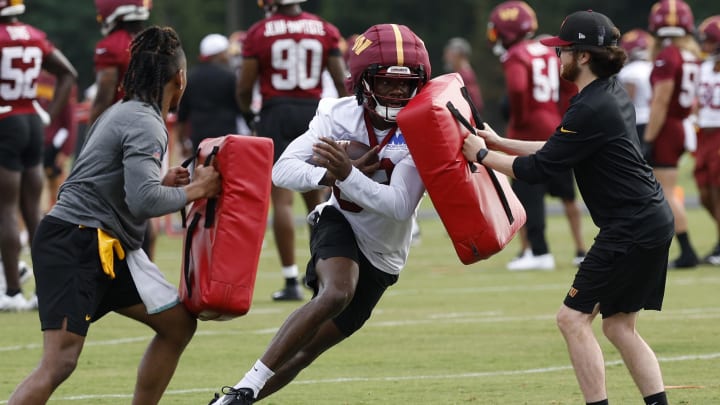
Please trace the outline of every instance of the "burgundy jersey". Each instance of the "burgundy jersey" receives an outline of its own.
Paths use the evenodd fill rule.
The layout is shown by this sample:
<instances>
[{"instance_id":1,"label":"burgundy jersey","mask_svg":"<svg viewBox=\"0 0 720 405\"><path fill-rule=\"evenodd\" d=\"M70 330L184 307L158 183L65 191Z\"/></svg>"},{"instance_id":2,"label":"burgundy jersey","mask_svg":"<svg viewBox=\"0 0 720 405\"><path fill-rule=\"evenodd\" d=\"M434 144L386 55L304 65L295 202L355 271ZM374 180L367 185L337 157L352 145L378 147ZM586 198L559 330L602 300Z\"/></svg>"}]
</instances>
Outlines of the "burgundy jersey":
<instances>
[{"instance_id":1,"label":"burgundy jersey","mask_svg":"<svg viewBox=\"0 0 720 405\"><path fill-rule=\"evenodd\" d=\"M669 80L673 80L675 84L668 108L667 113L667 118L682 120L688 117L696 97L697 86L697 82L699 74L699 61L695 55L688 51L684 51L674 45L669 45L660 51L654 63L650 79L652 86L659 81Z\"/></svg>"},{"instance_id":2,"label":"burgundy jersey","mask_svg":"<svg viewBox=\"0 0 720 405\"><path fill-rule=\"evenodd\" d=\"M288 16L277 13L254 24L247 32L247 37L243 49L243 57L258 59L260 91L263 101L267 101L275 97L286 97L319 99L322 91L322 72L326 68L328 56L332 52L340 56L339 43L341 37L338 28L311 13L303 12L297 16Z\"/></svg>"},{"instance_id":3,"label":"burgundy jersey","mask_svg":"<svg viewBox=\"0 0 720 405\"><path fill-rule=\"evenodd\" d=\"M540 141L546 141L554 132L561 121L562 113L560 109L561 91L559 72L559 60L551 48L545 46L534 40L525 40L511 47L502 59L510 106L510 117L507 130L507 137L514 139ZM563 86L563 90L571 87Z\"/></svg>"},{"instance_id":4,"label":"burgundy jersey","mask_svg":"<svg viewBox=\"0 0 720 405\"><path fill-rule=\"evenodd\" d=\"M0 24L0 48L2 53L0 57L0 119L11 115L22 114L31 114L36 112L32 104L37 96L37 80L40 75L43 59L53 51L54 47L47 39L45 33L29 25L19 22Z\"/></svg>"},{"instance_id":5,"label":"burgundy jersey","mask_svg":"<svg viewBox=\"0 0 720 405\"><path fill-rule=\"evenodd\" d=\"M94 59L95 71L107 68L117 68L118 74L119 84L121 84L130 62L130 52L129 48L133 37L128 31L121 29L117 29L109 34L98 42L95 49ZM118 101L124 96L118 84L115 95L114 101Z\"/></svg>"}]
</instances>

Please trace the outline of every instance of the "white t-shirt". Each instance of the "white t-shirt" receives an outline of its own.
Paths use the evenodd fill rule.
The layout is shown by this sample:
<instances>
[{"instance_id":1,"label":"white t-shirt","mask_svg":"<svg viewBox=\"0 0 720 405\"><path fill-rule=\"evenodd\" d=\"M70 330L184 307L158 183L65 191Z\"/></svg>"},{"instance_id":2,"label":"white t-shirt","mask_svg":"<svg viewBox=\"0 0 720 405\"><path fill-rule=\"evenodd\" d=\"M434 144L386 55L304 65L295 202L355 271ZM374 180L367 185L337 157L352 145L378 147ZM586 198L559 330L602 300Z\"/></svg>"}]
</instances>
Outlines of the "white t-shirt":
<instances>
[{"instance_id":1,"label":"white t-shirt","mask_svg":"<svg viewBox=\"0 0 720 405\"><path fill-rule=\"evenodd\" d=\"M401 132L398 128L392 138L379 152L379 157L385 169L381 168L370 179L355 167L344 181L336 181L336 187L340 190L339 199L349 201L362 208L359 212L352 212L344 209L335 192L328 202L317 206L314 211L321 211L327 204L337 207L345 216L353 229L359 248L374 266L388 274L399 274L406 262L411 241L412 223L417 208L425 189ZM321 136L339 140L354 140L370 145L368 131L363 117L364 107L358 105L355 97L345 97L340 99L327 98L320 101L316 115L310 123L308 131L293 141L285 150L273 168L273 182L278 186L302 192L324 187L318 184L327 170L307 163L313 154L312 147ZM375 131L378 144L382 144L389 131Z\"/></svg>"},{"instance_id":2,"label":"white t-shirt","mask_svg":"<svg viewBox=\"0 0 720 405\"><path fill-rule=\"evenodd\" d=\"M634 85L635 90L634 97L632 101L635 107L636 113L636 122L638 125L647 124L650 113L650 106L652 94L652 89L650 81L650 77L653 66L652 62L643 60L636 60L630 62L622 68L618 74L618 78L621 83Z\"/></svg>"},{"instance_id":3,"label":"white t-shirt","mask_svg":"<svg viewBox=\"0 0 720 405\"><path fill-rule=\"evenodd\" d=\"M698 126L701 128L720 128L720 72L715 72L714 67L716 62L714 58L710 58L701 64L700 72L698 97L699 101L698 120Z\"/></svg>"}]
</instances>

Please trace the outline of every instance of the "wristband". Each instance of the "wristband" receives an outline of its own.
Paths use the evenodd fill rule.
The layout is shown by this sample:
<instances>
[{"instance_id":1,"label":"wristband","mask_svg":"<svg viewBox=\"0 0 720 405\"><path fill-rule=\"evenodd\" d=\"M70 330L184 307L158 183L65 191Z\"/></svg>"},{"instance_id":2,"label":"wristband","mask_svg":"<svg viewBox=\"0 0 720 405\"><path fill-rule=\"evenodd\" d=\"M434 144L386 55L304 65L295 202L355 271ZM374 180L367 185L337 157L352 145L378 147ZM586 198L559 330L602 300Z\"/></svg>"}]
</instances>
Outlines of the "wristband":
<instances>
[{"instance_id":1,"label":"wristband","mask_svg":"<svg viewBox=\"0 0 720 405\"><path fill-rule=\"evenodd\" d=\"M476 159L477 163L481 163L488 154L489 152L489 150L485 148L483 148L479 150L476 155Z\"/></svg>"}]
</instances>

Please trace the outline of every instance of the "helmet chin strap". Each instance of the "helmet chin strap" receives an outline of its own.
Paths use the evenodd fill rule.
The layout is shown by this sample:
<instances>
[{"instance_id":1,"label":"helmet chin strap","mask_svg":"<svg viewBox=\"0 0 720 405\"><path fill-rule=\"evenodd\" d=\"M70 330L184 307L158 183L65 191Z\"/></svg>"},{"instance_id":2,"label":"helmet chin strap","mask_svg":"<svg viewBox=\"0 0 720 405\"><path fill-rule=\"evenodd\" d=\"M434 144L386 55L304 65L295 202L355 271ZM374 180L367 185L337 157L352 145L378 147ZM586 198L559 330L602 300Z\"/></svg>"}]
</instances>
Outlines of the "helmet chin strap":
<instances>
[{"instance_id":1,"label":"helmet chin strap","mask_svg":"<svg viewBox=\"0 0 720 405\"><path fill-rule=\"evenodd\" d=\"M397 116L400 111L403 107L388 107L381 105L374 95L372 97L375 102L375 106L374 111L383 119L388 122L392 123L396 122Z\"/></svg>"}]
</instances>

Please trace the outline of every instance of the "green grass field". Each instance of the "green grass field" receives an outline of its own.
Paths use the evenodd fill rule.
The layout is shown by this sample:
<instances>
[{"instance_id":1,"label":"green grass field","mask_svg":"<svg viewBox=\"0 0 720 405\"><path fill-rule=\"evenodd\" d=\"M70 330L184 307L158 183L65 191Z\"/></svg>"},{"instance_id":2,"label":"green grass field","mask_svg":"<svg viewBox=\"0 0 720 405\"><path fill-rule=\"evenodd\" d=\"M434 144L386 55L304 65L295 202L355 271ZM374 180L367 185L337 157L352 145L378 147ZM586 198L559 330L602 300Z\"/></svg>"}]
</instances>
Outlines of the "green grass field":
<instances>
[{"instance_id":1,"label":"green grass field","mask_svg":"<svg viewBox=\"0 0 720 405\"><path fill-rule=\"evenodd\" d=\"M551 272L512 273L505 270L505 263L519 250L517 241L487 261L468 266L460 264L439 220L430 215L421 221L422 243L412 249L409 262L397 285L391 288L364 329L320 358L291 384L262 404L576 404L583 403L561 336L555 327L554 315L573 278L572 248L565 218L550 215L547 234L559 268ZM704 266L692 271L669 272L664 312L643 312L638 328L660 359L670 400L674 404L720 404L720 350L717 337L720 333L720 304L717 293L720 282L720 268ZM298 303L272 303L269 295L281 285L278 263L270 232L262 255L252 310L248 315L228 322L200 322L197 334L187 350L163 400L163 404L205 404L222 385L234 385L261 354L276 329ZM113 313L92 326L76 372L53 396L52 404L130 404L137 364L151 336L149 329ZM3 326L0 336L0 404L5 402L16 385L38 363L42 342L37 313L0 314ZM617 352L604 337L600 337L607 364L607 383L611 404L636 404L643 403ZM174 283L179 277L181 239L165 236L160 239L156 261ZM715 241L714 230L704 211L693 209L688 212L693 240L700 254L706 253ZM307 227L298 226L298 262L302 267L307 259ZM587 244L591 244L595 229L587 216L583 227ZM422 212L431 214L432 208L427 198Z\"/></svg>"}]
</instances>

